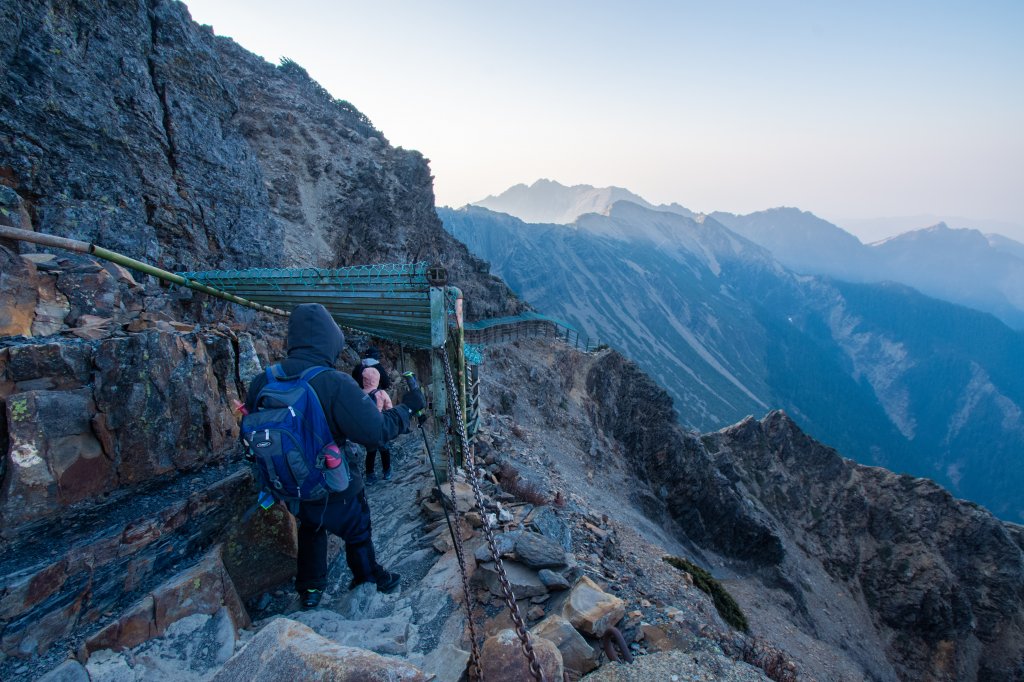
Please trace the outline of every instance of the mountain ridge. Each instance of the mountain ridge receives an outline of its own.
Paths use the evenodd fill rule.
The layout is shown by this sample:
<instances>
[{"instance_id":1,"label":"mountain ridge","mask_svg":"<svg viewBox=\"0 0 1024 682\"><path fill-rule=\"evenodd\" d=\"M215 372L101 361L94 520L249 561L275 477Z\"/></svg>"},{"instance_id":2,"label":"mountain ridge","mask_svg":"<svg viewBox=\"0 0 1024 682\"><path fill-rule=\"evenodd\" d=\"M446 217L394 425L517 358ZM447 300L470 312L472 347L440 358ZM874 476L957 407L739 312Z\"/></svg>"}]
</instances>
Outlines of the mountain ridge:
<instances>
[{"instance_id":1,"label":"mountain ridge","mask_svg":"<svg viewBox=\"0 0 1024 682\"><path fill-rule=\"evenodd\" d=\"M992 313L1016 329L1024 329L1024 244L999 234L987 235L972 228L950 228L943 223L913 230L867 244L845 230L809 212L794 207L777 207L742 215L718 211L699 215L676 204L656 206L623 187L595 188L589 185L567 187L546 179L530 186L523 184L473 204L512 215L530 223L571 224L590 212L608 216L617 201L627 201L651 210L675 213L700 221L712 218L736 233L768 249L785 266L801 274L820 275L853 282L897 281L912 286L925 294ZM551 195L560 204L557 211L550 209ZM971 242L965 253L964 242ZM577 204L578 197L587 197Z\"/></svg>"},{"instance_id":2,"label":"mountain ridge","mask_svg":"<svg viewBox=\"0 0 1024 682\"><path fill-rule=\"evenodd\" d=\"M984 501L1003 518L1022 519L1022 499L1013 490L1024 474L1014 463L1013 450L1024 445L1024 425L1017 411L1024 402L1024 389L1014 377L1023 369L1024 337L983 313L924 296L903 284L857 284L793 274L766 251L711 219L700 222L631 205L625 213L583 216L576 226L534 225L478 207L438 211L446 227L492 266L527 302L622 350L667 387L679 407L682 422L701 431L720 428L747 415L777 407L787 410L808 432L862 462L933 477L968 498ZM989 338L997 352L974 348L977 338ZM674 243L657 244L651 239L675 234ZM636 224L636 215L649 217L648 224ZM931 397L938 385L945 400Z\"/></svg>"},{"instance_id":3,"label":"mountain ridge","mask_svg":"<svg viewBox=\"0 0 1024 682\"><path fill-rule=\"evenodd\" d=\"M516 216L528 222L559 224L569 224L575 222L578 217L587 213L606 213L613 204L619 201L628 201L642 206L680 214L691 218L698 215L676 203L668 205L655 206L627 189L613 186L599 188L585 184L566 186L550 179L539 179L529 186L523 183L511 187L498 195L491 195L471 204Z\"/></svg>"},{"instance_id":4,"label":"mountain ridge","mask_svg":"<svg viewBox=\"0 0 1024 682\"><path fill-rule=\"evenodd\" d=\"M607 354L587 372L587 386L601 405L597 422L621 439L625 454L648 487L637 501L650 515L668 515L690 539L717 553L722 559L710 559L762 617L796 624L796 629L833 647L824 657L855 662L864 677L877 680L958 679L1015 679L1024 672L1015 649L1024 636L1024 584L994 577L1024 572L1024 526L998 521L978 505L957 499L933 482L853 462L805 434L783 411L773 411L761 419L748 418L713 433L698 435L683 433L667 410L668 396L633 364L618 354ZM969 548L963 555L945 552L950 543ZM809 646L796 636L786 642L794 650ZM964 616L975 609L984 623ZM824 679L841 679L834 667ZM986 661L985 650L1003 663ZM982 584L994 579L993 594ZM885 662L876 657L878 649L887 653Z\"/></svg>"}]
</instances>

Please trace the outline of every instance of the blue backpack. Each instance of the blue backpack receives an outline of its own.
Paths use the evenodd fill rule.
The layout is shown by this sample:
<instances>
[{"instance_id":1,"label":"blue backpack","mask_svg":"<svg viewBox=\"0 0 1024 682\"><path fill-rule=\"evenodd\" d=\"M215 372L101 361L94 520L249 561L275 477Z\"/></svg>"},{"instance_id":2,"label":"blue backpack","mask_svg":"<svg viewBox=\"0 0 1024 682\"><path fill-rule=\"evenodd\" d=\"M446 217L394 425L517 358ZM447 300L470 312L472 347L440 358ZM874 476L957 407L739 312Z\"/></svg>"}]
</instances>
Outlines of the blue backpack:
<instances>
[{"instance_id":1,"label":"blue backpack","mask_svg":"<svg viewBox=\"0 0 1024 682\"><path fill-rule=\"evenodd\" d=\"M254 411L242 418L240 437L254 466L258 483L277 500L287 503L323 499L328 493L345 490L350 480L347 458L334 442L321 404L309 381L328 368L322 366L309 368L297 376L285 376L279 364L266 368L267 383L257 394ZM334 468L328 468L327 455L338 457L342 461Z\"/></svg>"}]
</instances>

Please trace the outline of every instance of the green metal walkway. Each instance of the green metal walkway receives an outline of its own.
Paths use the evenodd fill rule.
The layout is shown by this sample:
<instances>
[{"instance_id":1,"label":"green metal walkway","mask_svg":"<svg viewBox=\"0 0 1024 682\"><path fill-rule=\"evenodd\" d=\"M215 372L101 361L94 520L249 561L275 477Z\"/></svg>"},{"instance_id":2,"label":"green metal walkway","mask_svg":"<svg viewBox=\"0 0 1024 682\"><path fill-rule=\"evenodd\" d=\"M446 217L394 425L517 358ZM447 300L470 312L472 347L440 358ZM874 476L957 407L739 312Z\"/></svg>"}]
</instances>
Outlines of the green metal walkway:
<instances>
[{"instance_id":1,"label":"green metal walkway","mask_svg":"<svg viewBox=\"0 0 1024 682\"><path fill-rule=\"evenodd\" d=\"M528 311L519 315L481 320L464 323L465 340L468 344L485 345L529 337L544 337L559 338L580 351L590 352L600 347L600 342L593 340L573 326L555 318L532 311Z\"/></svg>"},{"instance_id":2,"label":"green metal walkway","mask_svg":"<svg viewBox=\"0 0 1024 682\"><path fill-rule=\"evenodd\" d=\"M443 320L433 321L432 315L446 313L444 304L432 303L431 289L436 289L435 297L450 297L455 293L438 280L433 280L440 287L432 286L427 263L365 265L331 269L310 268L229 270L176 273L185 279L240 296L254 302L288 311L302 303L322 303L340 325L346 328L420 349L435 347L444 342ZM441 335L432 333L440 325Z\"/></svg>"},{"instance_id":3,"label":"green metal walkway","mask_svg":"<svg viewBox=\"0 0 1024 682\"><path fill-rule=\"evenodd\" d=\"M444 342L443 337L432 333L446 324L432 316L452 317L455 300L462 296L452 287L443 287L443 303L431 305L431 289L444 279L425 262L412 264L387 264L354 266L334 269L305 268L297 269L255 269L188 272L176 273L185 280L230 293L256 303L287 311L302 303L322 303L342 327L421 349L435 347ZM462 325L467 343L485 345L529 337L547 337L558 338L580 350L590 352L600 344L564 321L529 310L519 315L467 322Z\"/></svg>"}]
</instances>

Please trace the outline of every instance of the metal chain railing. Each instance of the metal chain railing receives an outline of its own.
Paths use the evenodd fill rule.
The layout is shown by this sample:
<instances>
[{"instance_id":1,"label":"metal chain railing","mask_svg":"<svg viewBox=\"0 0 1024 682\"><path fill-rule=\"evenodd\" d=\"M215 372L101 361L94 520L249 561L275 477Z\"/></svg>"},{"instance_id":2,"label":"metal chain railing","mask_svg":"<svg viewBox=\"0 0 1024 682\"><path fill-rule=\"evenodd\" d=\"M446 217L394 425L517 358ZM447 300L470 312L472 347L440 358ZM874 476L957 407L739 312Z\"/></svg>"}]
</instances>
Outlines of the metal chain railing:
<instances>
[{"instance_id":1,"label":"metal chain railing","mask_svg":"<svg viewBox=\"0 0 1024 682\"><path fill-rule=\"evenodd\" d=\"M441 499L441 506L456 552L463 590L471 641L471 658L476 676L470 675L471 682L483 682L476 631L472 613L472 602L461 535L461 517L459 512L454 489L454 460L451 456L451 442L445 435L445 445L449 455L448 468L449 479L452 483L451 495L453 511L456 521L454 527L443 498L442 486L434 460L427 435L423 428L423 421L420 421L419 428L423 439L428 461L435 480L437 492Z\"/></svg>"},{"instance_id":2,"label":"metal chain railing","mask_svg":"<svg viewBox=\"0 0 1024 682\"><path fill-rule=\"evenodd\" d=\"M441 347L436 350L442 361L449 400L466 464L466 472L471 484L477 506L483 518L483 531L492 557L495 563L495 568L505 601L509 611L524 653L528 660L531 674L539 682L547 682L544 674L540 667L528 633L502 562L490 525L487 521L483 499L477 474L474 456L470 450L461 408L457 398L458 394L446 347Z\"/></svg>"},{"instance_id":3,"label":"metal chain railing","mask_svg":"<svg viewBox=\"0 0 1024 682\"><path fill-rule=\"evenodd\" d=\"M484 682L477 637L472 611L472 603L462 538L461 515L458 508L455 486L455 471L454 458L450 440L446 440L446 453L448 460L447 468L450 487L450 492L455 519L454 530L450 528L457 555L465 600L471 643L471 658L475 674L470 676L471 681Z\"/></svg>"}]
</instances>

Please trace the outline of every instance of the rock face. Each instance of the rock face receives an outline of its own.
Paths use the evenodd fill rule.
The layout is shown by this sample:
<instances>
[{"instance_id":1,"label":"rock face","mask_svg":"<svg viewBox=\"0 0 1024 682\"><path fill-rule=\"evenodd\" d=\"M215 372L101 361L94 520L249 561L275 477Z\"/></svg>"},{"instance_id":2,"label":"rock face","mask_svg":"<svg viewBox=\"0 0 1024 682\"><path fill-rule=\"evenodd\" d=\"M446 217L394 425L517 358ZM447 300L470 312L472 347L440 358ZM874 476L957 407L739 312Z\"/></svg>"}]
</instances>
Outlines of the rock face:
<instances>
[{"instance_id":1,"label":"rock face","mask_svg":"<svg viewBox=\"0 0 1024 682\"><path fill-rule=\"evenodd\" d=\"M4 536L11 537L20 527L39 519L58 514L66 505L129 489L161 476L195 470L223 456L226 449L234 446L238 428L228 402L239 397L233 338L222 333L179 334L153 331L93 342L55 339L45 344L0 344L0 383L8 388L6 426L10 462L0 499Z\"/></svg>"},{"instance_id":2,"label":"rock face","mask_svg":"<svg viewBox=\"0 0 1024 682\"><path fill-rule=\"evenodd\" d=\"M764 583L761 589L781 589L808 631L847 650L871 675L883 679L1014 679L1024 671L1024 533L1020 526L1000 521L976 505L957 500L933 482L855 464L805 435L783 412L773 412L761 421L749 419L722 431L696 439L674 425L668 397L621 356L610 353L595 362L587 378L588 391L600 407L596 421L623 443L626 455L652 494L639 493L640 502L654 514L661 512L679 526L689 539L724 555ZM841 626L829 613L844 613ZM879 663L877 650L885 651L886 661Z\"/></svg>"},{"instance_id":3,"label":"rock face","mask_svg":"<svg viewBox=\"0 0 1024 682\"><path fill-rule=\"evenodd\" d=\"M38 197L31 204L41 230L96 241L137 256L156 258L173 267L220 260L241 262L250 238L272 243L281 240L281 227L267 209L269 202L257 161L231 118L236 114L232 85L219 76L216 54L187 23L184 4L136 2L55 8L45 2L3 3L4 48L0 58L7 66L0 151L8 176L21 196ZM202 237L192 232L201 225Z\"/></svg>"},{"instance_id":4,"label":"rock face","mask_svg":"<svg viewBox=\"0 0 1024 682\"><path fill-rule=\"evenodd\" d=\"M163 635L169 626L185 617L197 614L212 615L225 608L230 619L233 632L250 624L249 617L223 564L221 547L217 546L199 563L160 586L123 614L119 620L101 630L86 641L83 647L83 658L100 649L120 650L133 647L149 639Z\"/></svg>"},{"instance_id":5,"label":"rock face","mask_svg":"<svg viewBox=\"0 0 1024 682\"><path fill-rule=\"evenodd\" d=\"M604 635L608 628L614 626L625 614L625 604L622 599L606 593L589 577L583 576L571 590L563 607L562 616L576 628L596 638Z\"/></svg>"},{"instance_id":6,"label":"rock face","mask_svg":"<svg viewBox=\"0 0 1024 682\"><path fill-rule=\"evenodd\" d=\"M533 679L526 656L523 651L521 642L514 629L505 629L490 637L483 644L480 657L484 679L501 680L524 680ZM564 670L561 654L555 644L541 637L532 637L531 642L537 661L547 680L562 680Z\"/></svg>"},{"instance_id":7,"label":"rock face","mask_svg":"<svg viewBox=\"0 0 1024 682\"><path fill-rule=\"evenodd\" d=\"M594 648L590 646L569 621L557 615L551 615L540 622L530 630L531 634L541 637L553 643L560 651L566 671L572 671L578 674L585 674L598 667L598 656Z\"/></svg>"},{"instance_id":8,"label":"rock face","mask_svg":"<svg viewBox=\"0 0 1024 682\"><path fill-rule=\"evenodd\" d=\"M38 0L0 2L0 181L23 199L27 215L39 231L92 241L172 270L302 265L331 266L359 263L441 261L472 301L471 314L492 315L516 309L506 287L442 229L434 210L430 171L420 153L394 148L355 107L331 97L295 63L274 66L191 21L184 3L167 0L106 1L69 6Z\"/></svg>"},{"instance_id":9,"label":"rock face","mask_svg":"<svg viewBox=\"0 0 1024 682\"><path fill-rule=\"evenodd\" d=\"M265 627L212 678L216 682L277 682L281 680L333 680L339 682L425 682L432 678L410 664L360 649L343 646L318 635L306 625L280 617Z\"/></svg>"},{"instance_id":10,"label":"rock face","mask_svg":"<svg viewBox=\"0 0 1024 682\"><path fill-rule=\"evenodd\" d=\"M6 655L26 657L47 652L57 641L81 628L93 628L109 620L108 613L118 613L155 588L157 581L178 562L189 562L205 545L219 537L234 515L239 514L251 495L251 478L246 470L212 469L192 481L174 481L157 493L140 494L134 505L109 506L95 511L84 512L61 527L40 529L35 535L6 543L0 570L3 591L0 600L0 622L3 626L0 647Z\"/></svg>"},{"instance_id":11,"label":"rock face","mask_svg":"<svg viewBox=\"0 0 1024 682\"><path fill-rule=\"evenodd\" d=\"M957 500L932 481L856 465L804 435L784 413L774 412L760 422L750 420L712 436L705 443L717 461L728 459L736 468L732 478L777 522L787 548L787 559L798 556L796 546L822 564L829 576L858 590L871 611L877 626L890 642L887 652L901 677L943 679L1009 679L1024 674L1024 529L1000 522L979 506ZM798 561L786 561L781 570L795 577Z\"/></svg>"},{"instance_id":12,"label":"rock face","mask_svg":"<svg viewBox=\"0 0 1024 682\"><path fill-rule=\"evenodd\" d=\"M252 500L251 476L245 466L233 462L237 426L229 402L239 396L238 337L227 327L186 333L153 330L93 340L54 337L36 343L23 339L0 340L0 396L5 407L0 439L5 451L0 512L3 518L0 561L0 649L8 656L31 657L46 653L67 637L105 627L106 647L134 630L147 635L162 629L149 623L157 602L113 631L108 628L111 617L151 594L179 563L187 563L215 542L224 540L226 569L238 577L242 600L289 577L294 569L295 528L290 516L268 512L243 523L235 522ZM263 571L249 571L250 562L259 562Z\"/></svg>"}]
</instances>

